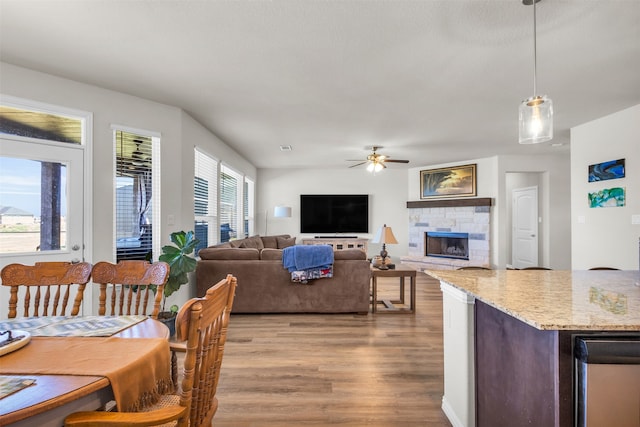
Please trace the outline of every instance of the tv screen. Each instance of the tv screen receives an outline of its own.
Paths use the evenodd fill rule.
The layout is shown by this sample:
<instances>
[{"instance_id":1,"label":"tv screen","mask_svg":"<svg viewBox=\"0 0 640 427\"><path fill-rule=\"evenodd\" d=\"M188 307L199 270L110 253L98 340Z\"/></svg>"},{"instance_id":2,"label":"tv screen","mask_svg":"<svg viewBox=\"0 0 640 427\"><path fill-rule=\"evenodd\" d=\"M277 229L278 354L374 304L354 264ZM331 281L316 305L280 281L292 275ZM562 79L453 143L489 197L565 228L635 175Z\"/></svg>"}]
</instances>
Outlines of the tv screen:
<instances>
[{"instance_id":1,"label":"tv screen","mask_svg":"<svg viewBox=\"0 0 640 427\"><path fill-rule=\"evenodd\" d=\"M301 233L368 233L368 195L300 195L301 217Z\"/></svg>"}]
</instances>

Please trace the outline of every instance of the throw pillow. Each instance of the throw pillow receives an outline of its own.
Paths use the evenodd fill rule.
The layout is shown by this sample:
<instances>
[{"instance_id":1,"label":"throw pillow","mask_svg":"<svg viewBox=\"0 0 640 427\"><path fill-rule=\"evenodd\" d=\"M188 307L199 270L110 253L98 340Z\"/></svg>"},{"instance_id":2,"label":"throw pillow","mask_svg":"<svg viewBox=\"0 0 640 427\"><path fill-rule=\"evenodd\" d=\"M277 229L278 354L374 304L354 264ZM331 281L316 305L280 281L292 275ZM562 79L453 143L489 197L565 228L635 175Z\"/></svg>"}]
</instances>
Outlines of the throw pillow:
<instances>
[{"instance_id":1,"label":"throw pillow","mask_svg":"<svg viewBox=\"0 0 640 427\"><path fill-rule=\"evenodd\" d=\"M294 246L295 244L296 236L290 238L278 237L277 238L277 247L278 249L282 249L287 247Z\"/></svg>"},{"instance_id":2,"label":"throw pillow","mask_svg":"<svg viewBox=\"0 0 640 427\"><path fill-rule=\"evenodd\" d=\"M264 248L263 242L259 236L253 236L243 240L239 247L242 248L253 248L260 249L260 250Z\"/></svg>"},{"instance_id":3,"label":"throw pillow","mask_svg":"<svg viewBox=\"0 0 640 427\"><path fill-rule=\"evenodd\" d=\"M277 238L280 237L286 238L290 238L291 236L287 234L283 234L283 235L262 236L261 239L265 248L271 248L276 249L278 248L277 243Z\"/></svg>"}]
</instances>

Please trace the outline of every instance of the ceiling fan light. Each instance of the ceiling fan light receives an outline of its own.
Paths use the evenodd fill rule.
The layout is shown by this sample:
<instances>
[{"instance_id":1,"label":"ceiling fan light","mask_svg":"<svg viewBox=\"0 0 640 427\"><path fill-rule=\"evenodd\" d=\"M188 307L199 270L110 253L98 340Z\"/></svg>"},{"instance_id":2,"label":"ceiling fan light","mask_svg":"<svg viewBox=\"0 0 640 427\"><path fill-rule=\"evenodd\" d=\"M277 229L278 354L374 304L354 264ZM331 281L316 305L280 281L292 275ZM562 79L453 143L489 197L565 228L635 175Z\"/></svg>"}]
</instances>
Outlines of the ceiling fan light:
<instances>
[{"instance_id":1,"label":"ceiling fan light","mask_svg":"<svg viewBox=\"0 0 640 427\"><path fill-rule=\"evenodd\" d=\"M367 167L367 171L375 174L376 173L380 171L384 168L384 166L381 162L375 161L374 162L370 162Z\"/></svg>"},{"instance_id":2,"label":"ceiling fan light","mask_svg":"<svg viewBox=\"0 0 640 427\"><path fill-rule=\"evenodd\" d=\"M546 97L546 95L535 96L522 101L519 108L519 144L535 144L550 141L553 137L553 111L552 100Z\"/></svg>"}]
</instances>

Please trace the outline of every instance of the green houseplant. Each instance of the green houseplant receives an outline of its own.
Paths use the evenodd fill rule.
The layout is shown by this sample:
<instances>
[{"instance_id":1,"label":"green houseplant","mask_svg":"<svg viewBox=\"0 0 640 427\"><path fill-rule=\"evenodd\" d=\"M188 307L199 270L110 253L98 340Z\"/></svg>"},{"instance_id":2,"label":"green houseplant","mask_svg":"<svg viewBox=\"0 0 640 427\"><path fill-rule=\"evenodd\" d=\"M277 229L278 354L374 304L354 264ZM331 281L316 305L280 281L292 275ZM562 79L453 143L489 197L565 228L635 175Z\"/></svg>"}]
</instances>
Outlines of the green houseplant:
<instances>
[{"instance_id":1,"label":"green houseplant","mask_svg":"<svg viewBox=\"0 0 640 427\"><path fill-rule=\"evenodd\" d=\"M170 265L170 270L169 275L164 287L162 306L159 316L159 320L168 319L168 325L173 335L176 326L171 326L174 320L178 310L178 305L171 305L169 312L165 308L167 298L180 289L181 286L189 282L188 273L195 271L197 262L191 255L199 241L195 236L193 231L180 231L171 233L170 237L173 245L167 245L162 247L162 255L159 256L159 261L163 261Z\"/></svg>"}]
</instances>

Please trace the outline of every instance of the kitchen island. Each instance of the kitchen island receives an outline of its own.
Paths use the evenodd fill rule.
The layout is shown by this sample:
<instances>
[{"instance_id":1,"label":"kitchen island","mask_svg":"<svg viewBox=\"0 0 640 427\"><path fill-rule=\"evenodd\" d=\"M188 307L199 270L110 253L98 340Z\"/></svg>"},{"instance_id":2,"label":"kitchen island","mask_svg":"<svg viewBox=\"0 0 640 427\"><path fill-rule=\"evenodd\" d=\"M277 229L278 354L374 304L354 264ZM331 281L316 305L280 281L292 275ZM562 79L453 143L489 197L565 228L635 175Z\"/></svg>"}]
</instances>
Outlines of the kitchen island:
<instances>
[{"instance_id":1,"label":"kitchen island","mask_svg":"<svg viewBox=\"0 0 640 427\"><path fill-rule=\"evenodd\" d=\"M573 392L574 370L573 340L578 335L602 333L624 335L640 332L640 271L461 270L453 271L428 270L424 272L440 281L443 295L444 368L445 384L442 408L454 426L509 426L524 425L573 427L575 415ZM628 379L640 383L640 377Z\"/></svg>"}]
</instances>

